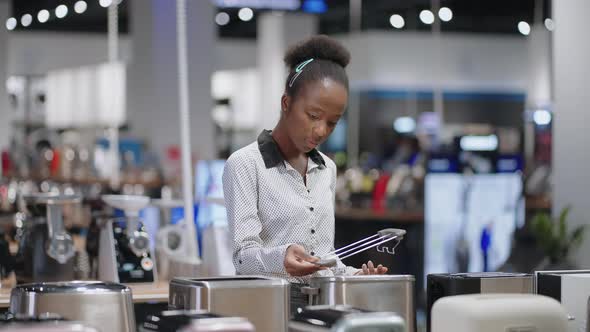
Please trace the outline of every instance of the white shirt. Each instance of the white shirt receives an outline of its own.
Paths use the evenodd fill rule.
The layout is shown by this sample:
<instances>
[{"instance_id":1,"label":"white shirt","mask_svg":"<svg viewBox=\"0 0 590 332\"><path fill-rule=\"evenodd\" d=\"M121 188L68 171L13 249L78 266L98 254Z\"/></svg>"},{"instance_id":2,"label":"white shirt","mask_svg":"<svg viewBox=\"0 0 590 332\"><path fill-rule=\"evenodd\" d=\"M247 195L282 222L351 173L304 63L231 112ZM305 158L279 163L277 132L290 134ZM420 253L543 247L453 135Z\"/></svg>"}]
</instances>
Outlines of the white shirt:
<instances>
[{"instance_id":1,"label":"white shirt","mask_svg":"<svg viewBox=\"0 0 590 332\"><path fill-rule=\"evenodd\" d=\"M263 131L255 142L233 153L226 163L223 176L223 187L233 248L233 261L238 274L276 276L285 278L292 282L306 282L310 277L291 277L286 273L283 263L286 250L290 244L301 244L309 254L320 257L334 250L334 232L335 224L334 211L336 176L336 167L333 161L315 149L308 153L308 164L305 183L301 174L285 161L269 131ZM320 271L313 275L354 274L358 270L346 266L339 261L337 267L331 270Z\"/></svg>"}]
</instances>

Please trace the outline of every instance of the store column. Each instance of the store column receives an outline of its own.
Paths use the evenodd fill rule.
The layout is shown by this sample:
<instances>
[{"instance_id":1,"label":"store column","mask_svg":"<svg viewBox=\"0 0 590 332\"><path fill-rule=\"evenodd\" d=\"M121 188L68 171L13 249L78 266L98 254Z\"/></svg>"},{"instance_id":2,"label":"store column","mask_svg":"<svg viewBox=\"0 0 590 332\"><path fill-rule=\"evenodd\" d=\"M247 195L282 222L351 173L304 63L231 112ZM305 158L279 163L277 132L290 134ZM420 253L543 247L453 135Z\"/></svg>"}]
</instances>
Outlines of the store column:
<instances>
[{"instance_id":1,"label":"store column","mask_svg":"<svg viewBox=\"0 0 590 332\"><path fill-rule=\"evenodd\" d=\"M258 19L257 33L258 31L257 49L258 65L260 76L260 112L257 132L266 129L273 129L279 119L280 111L280 100L283 93L285 80L288 73L283 61L284 53L291 44L316 34L317 30L317 19L314 15L269 12L261 15Z\"/></svg>"},{"instance_id":2,"label":"store column","mask_svg":"<svg viewBox=\"0 0 590 332\"><path fill-rule=\"evenodd\" d=\"M8 147L11 135L10 130L10 124L12 117L10 113L8 96L6 89L6 83L8 72L7 68L8 62L8 46L9 42L8 40L9 34L5 24L11 13L11 2L7 0L0 0L0 50L0 151L5 149Z\"/></svg>"},{"instance_id":3,"label":"store column","mask_svg":"<svg viewBox=\"0 0 590 332\"><path fill-rule=\"evenodd\" d=\"M583 268L590 268L590 210L588 206L590 199L590 132L588 128L590 109L590 99L588 95L588 87L590 87L590 39L587 34L590 29L590 21L586 18L590 10L590 1L586 0L552 1L555 28L553 45L555 105L553 129L553 141L554 197L553 212L556 216L562 208L570 204L572 208L569 220L570 227L581 224L588 225L584 238L584 243L577 253L576 262Z\"/></svg>"},{"instance_id":4,"label":"store column","mask_svg":"<svg viewBox=\"0 0 590 332\"><path fill-rule=\"evenodd\" d=\"M551 81L552 65L551 56L552 52L551 45L551 36L552 32L545 27L542 22L538 22L532 25L531 32L527 39L528 47L528 55L529 73L527 91L526 109L529 116L534 116L534 111L544 111L549 112L553 111L553 103ZM534 154L535 144L535 124L530 118L525 124L524 130L525 130L524 144L525 148L525 160L527 167L535 166Z\"/></svg>"},{"instance_id":5,"label":"store column","mask_svg":"<svg viewBox=\"0 0 590 332\"><path fill-rule=\"evenodd\" d=\"M527 95L527 108L532 110L535 109L550 109L552 104L551 95L551 32L543 24L535 24L532 27L528 40L529 72L529 81Z\"/></svg>"},{"instance_id":6,"label":"store column","mask_svg":"<svg viewBox=\"0 0 590 332\"><path fill-rule=\"evenodd\" d=\"M132 57L128 72L129 109L128 118L134 134L147 139L154 149L161 154L169 145L180 145L177 54L176 29L176 0L134 0L131 6L131 23ZM187 7L188 59L191 133L192 150L198 159L210 159L216 157L214 146L214 126L211 115L213 104L211 96L211 75L214 62L215 27L214 18L214 8L210 1L188 0Z\"/></svg>"}]
</instances>

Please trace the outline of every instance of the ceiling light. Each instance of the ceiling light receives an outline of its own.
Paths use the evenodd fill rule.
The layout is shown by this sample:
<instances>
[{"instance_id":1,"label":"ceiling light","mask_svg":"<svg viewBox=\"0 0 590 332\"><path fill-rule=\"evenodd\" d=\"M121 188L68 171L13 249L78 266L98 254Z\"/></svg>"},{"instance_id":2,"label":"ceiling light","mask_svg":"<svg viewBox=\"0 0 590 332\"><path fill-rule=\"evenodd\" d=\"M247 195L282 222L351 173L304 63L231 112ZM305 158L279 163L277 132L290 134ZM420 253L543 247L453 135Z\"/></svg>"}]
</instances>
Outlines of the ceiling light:
<instances>
[{"instance_id":1,"label":"ceiling light","mask_svg":"<svg viewBox=\"0 0 590 332\"><path fill-rule=\"evenodd\" d=\"M50 17L50 13L49 11L44 9L44 10L39 11L37 15L37 19L40 23L44 23L48 21Z\"/></svg>"},{"instance_id":2,"label":"ceiling light","mask_svg":"<svg viewBox=\"0 0 590 332\"><path fill-rule=\"evenodd\" d=\"M24 14L21 18L21 25L24 27L26 27L30 26L33 20L33 19L32 15L28 14Z\"/></svg>"},{"instance_id":3,"label":"ceiling light","mask_svg":"<svg viewBox=\"0 0 590 332\"><path fill-rule=\"evenodd\" d=\"M74 9L76 13L80 14L84 13L87 9L87 4L86 2L81 0L82 1L77 1L74 6Z\"/></svg>"},{"instance_id":4,"label":"ceiling light","mask_svg":"<svg viewBox=\"0 0 590 332\"><path fill-rule=\"evenodd\" d=\"M223 26L227 25L229 23L230 19L229 15L227 13L223 12L220 12L216 15L215 20L215 21L218 25Z\"/></svg>"},{"instance_id":5,"label":"ceiling light","mask_svg":"<svg viewBox=\"0 0 590 332\"><path fill-rule=\"evenodd\" d=\"M549 125L552 119L552 116L550 112L546 110L536 110L533 114L533 119L535 123L536 124L540 126L544 126Z\"/></svg>"},{"instance_id":6,"label":"ceiling light","mask_svg":"<svg viewBox=\"0 0 590 332\"><path fill-rule=\"evenodd\" d=\"M254 14L252 10L252 9L246 7L241 9L240 9L238 13L239 18L243 21L249 21L253 18Z\"/></svg>"},{"instance_id":7,"label":"ceiling light","mask_svg":"<svg viewBox=\"0 0 590 332\"><path fill-rule=\"evenodd\" d=\"M526 36L530 34L531 30L531 28L529 24L526 22L522 21L518 23L518 29L521 34Z\"/></svg>"},{"instance_id":8,"label":"ceiling light","mask_svg":"<svg viewBox=\"0 0 590 332\"><path fill-rule=\"evenodd\" d=\"M399 14L395 14L390 17L390 23L394 28L399 29L403 28L405 26L405 22L404 18L400 15Z\"/></svg>"},{"instance_id":9,"label":"ceiling light","mask_svg":"<svg viewBox=\"0 0 590 332\"><path fill-rule=\"evenodd\" d=\"M462 150L467 151L495 151L498 147L498 137L495 135L489 135L487 136L465 136L461 137L460 142L460 146Z\"/></svg>"},{"instance_id":10,"label":"ceiling light","mask_svg":"<svg viewBox=\"0 0 590 332\"><path fill-rule=\"evenodd\" d=\"M453 13L451 9L447 7L441 7L438 14L440 19L445 22L447 22L451 21L453 17Z\"/></svg>"},{"instance_id":11,"label":"ceiling light","mask_svg":"<svg viewBox=\"0 0 590 332\"><path fill-rule=\"evenodd\" d=\"M429 10L424 10L420 12L419 17L421 21L425 24L429 25L433 23L435 18L433 13Z\"/></svg>"},{"instance_id":12,"label":"ceiling light","mask_svg":"<svg viewBox=\"0 0 590 332\"><path fill-rule=\"evenodd\" d=\"M18 23L18 22L15 17L10 17L12 18L7 19L6 24L6 28L9 30L14 30L16 27Z\"/></svg>"},{"instance_id":13,"label":"ceiling light","mask_svg":"<svg viewBox=\"0 0 590 332\"><path fill-rule=\"evenodd\" d=\"M56 17L62 19L60 18L64 18L68 13L68 8L67 6L62 4L63 5L59 5L55 10Z\"/></svg>"},{"instance_id":14,"label":"ceiling light","mask_svg":"<svg viewBox=\"0 0 590 332\"><path fill-rule=\"evenodd\" d=\"M394 129L399 133L413 133L416 127L416 123L414 119L410 117L398 117L394 122Z\"/></svg>"},{"instance_id":15,"label":"ceiling light","mask_svg":"<svg viewBox=\"0 0 590 332\"><path fill-rule=\"evenodd\" d=\"M553 31L555 29L555 25L554 21L550 18L546 18L544 22L545 26L549 31Z\"/></svg>"},{"instance_id":16,"label":"ceiling light","mask_svg":"<svg viewBox=\"0 0 590 332\"><path fill-rule=\"evenodd\" d=\"M99 2L100 6L105 8L109 7L112 3L112 0L100 0Z\"/></svg>"}]
</instances>

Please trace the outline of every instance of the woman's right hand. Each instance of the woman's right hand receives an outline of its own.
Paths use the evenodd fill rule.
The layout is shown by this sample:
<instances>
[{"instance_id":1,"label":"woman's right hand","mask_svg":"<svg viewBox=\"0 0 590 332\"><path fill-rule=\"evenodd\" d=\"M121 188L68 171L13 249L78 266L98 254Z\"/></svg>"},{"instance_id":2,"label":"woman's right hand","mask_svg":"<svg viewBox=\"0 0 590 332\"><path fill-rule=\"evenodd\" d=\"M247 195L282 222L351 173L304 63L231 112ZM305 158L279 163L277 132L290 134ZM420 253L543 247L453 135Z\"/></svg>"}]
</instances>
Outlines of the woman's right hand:
<instances>
[{"instance_id":1,"label":"woman's right hand","mask_svg":"<svg viewBox=\"0 0 590 332\"><path fill-rule=\"evenodd\" d=\"M284 262L284 266L287 273L292 276L304 276L309 275L321 270L325 270L327 268L312 263L319 261L319 258L309 255L306 251L302 246L297 244L293 244L288 247L285 254Z\"/></svg>"}]
</instances>

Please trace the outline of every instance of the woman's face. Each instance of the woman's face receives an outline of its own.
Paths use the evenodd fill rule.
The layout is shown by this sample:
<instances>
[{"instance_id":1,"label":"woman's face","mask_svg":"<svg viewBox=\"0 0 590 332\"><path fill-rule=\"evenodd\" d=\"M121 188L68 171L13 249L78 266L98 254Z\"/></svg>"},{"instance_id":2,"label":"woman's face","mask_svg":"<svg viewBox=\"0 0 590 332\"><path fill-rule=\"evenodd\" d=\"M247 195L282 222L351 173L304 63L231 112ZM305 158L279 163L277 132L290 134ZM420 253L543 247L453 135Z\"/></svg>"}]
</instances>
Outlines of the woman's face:
<instances>
[{"instance_id":1,"label":"woman's face","mask_svg":"<svg viewBox=\"0 0 590 332\"><path fill-rule=\"evenodd\" d=\"M341 84L329 78L325 78L315 82L311 82L302 88L299 93L295 98L283 94L282 103L282 107L287 124L288 135L299 151L306 153L315 148L326 140L332 132L345 110L347 105L348 95L347 89Z\"/></svg>"}]
</instances>

